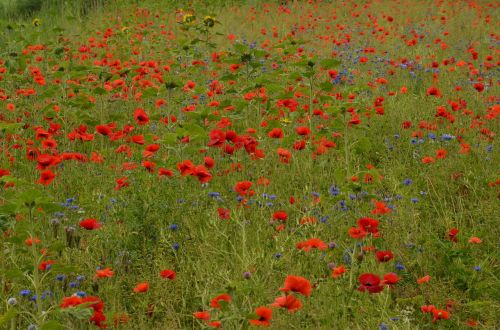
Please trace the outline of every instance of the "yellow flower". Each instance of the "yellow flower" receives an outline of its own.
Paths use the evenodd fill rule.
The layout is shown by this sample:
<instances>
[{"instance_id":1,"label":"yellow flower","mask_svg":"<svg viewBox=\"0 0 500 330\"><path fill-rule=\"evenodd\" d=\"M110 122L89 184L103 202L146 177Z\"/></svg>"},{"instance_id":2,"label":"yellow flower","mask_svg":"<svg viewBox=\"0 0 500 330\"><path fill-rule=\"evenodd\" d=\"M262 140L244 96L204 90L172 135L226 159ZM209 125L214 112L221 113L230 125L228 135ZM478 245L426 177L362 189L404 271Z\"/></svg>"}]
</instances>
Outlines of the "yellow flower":
<instances>
[{"instance_id":1,"label":"yellow flower","mask_svg":"<svg viewBox=\"0 0 500 330\"><path fill-rule=\"evenodd\" d=\"M187 14L183 16L183 23L189 24L193 23L196 19L196 17L192 14Z\"/></svg>"},{"instance_id":2,"label":"yellow flower","mask_svg":"<svg viewBox=\"0 0 500 330\"><path fill-rule=\"evenodd\" d=\"M215 24L215 19L213 17L209 16L205 16L203 23L208 27L213 27Z\"/></svg>"},{"instance_id":3,"label":"yellow flower","mask_svg":"<svg viewBox=\"0 0 500 330\"><path fill-rule=\"evenodd\" d=\"M41 26L41 20L39 18L35 18L34 20L33 18L32 24L33 26L38 27L40 24Z\"/></svg>"}]
</instances>

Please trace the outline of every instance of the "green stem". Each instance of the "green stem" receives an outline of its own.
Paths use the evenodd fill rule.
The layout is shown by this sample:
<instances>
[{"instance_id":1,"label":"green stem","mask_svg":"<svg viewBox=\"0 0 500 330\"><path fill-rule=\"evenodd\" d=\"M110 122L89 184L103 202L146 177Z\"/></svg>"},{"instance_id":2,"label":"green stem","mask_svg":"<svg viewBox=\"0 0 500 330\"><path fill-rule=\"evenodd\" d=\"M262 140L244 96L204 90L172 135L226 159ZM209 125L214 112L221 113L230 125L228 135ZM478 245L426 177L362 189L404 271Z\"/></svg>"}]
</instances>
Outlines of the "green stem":
<instances>
[{"instance_id":1,"label":"green stem","mask_svg":"<svg viewBox=\"0 0 500 330\"><path fill-rule=\"evenodd\" d=\"M39 261L39 258L37 258L37 253L35 241L35 235L33 213L33 205L30 205L28 211L29 219L31 226L31 233L30 233L32 241L31 248L33 256L33 268L34 266L33 275L33 281L34 291L36 296L36 300L35 302L37 307L37 311L36 320L39 325L41 323L42 313L43 312L42 308L40 292L40 281L38 265Z\"/></svg>"}]
</instances>

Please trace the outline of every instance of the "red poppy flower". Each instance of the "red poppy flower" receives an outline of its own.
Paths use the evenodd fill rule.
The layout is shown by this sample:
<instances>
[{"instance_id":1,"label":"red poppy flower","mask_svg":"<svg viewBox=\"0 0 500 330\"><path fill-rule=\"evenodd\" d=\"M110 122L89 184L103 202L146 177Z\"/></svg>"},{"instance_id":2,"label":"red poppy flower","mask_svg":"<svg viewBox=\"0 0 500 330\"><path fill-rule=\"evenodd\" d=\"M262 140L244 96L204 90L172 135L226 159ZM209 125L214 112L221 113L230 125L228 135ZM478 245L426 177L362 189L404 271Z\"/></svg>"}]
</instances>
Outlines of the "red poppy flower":
<instances>
[{"instance_id":1,"label":"red poppy flower","mask_svg":"<svg viewBox=\"0 0 500 330\"><path fill-rule=\"evenodd\" d=\"M292 156L291 152L286 149L282 148L277 148L277 152L279 156L280 162L287 164L289 163Z\"/></svg>"},{"instance_id":2,"label":"red poppy flower","mask_svg":"<svg viewBox=\"0 0 500 330\"><path fill-rule=\"evenodd\" d=\"M43 185L46 186L50 184L54 179L57 176L49 169L46 170L42 172L38 181L38 183Z\"/></svg>"},{"instance_id":3,"label":"red poppy flower","mask_svg":"<svg viewBox=\"0 0 500 330\"><path fill-rule=\"evenodd\" d=\"M111 269L112 268L107 268L100 270L96 270L96 273L95 278L109 278L113 277L114 273Z\"/></svg>"},{"instance_id":4,"label":"red poppy flower","mask_svg":"<svg viewBox=\"0 0 500 330\"><path fill-rule=\"evenodd\" d=\"M431 87L427 90L426 95L431 96L441 97L441 92L435 87Z\"/></svg>"},{"instance_id":5,"label":"red poppy flower","mask_svg":"<svg viewBox=\"0 0 500 330\"><path fill-rule=\"evenodd\" d=\"M441 309L434 309L432 310L433 316L433 323L440 319L445 319L445 320L449 319L450 315L448 311Z\"/></svg>"},{"instance_id":6,"label":"red poppy flower","mask_svg":"<svg viewBox=\"0 0 500 330\"><path fill-rule=\"evenodd\" d=\"M384 288L384 286L380 285L381 281L379 277L373 274L369 273L365 273L359 276L359 282L362 284L358 287L358 291L364 292L367 291L370 293L377 293L381 292Z\"/></svg>"},{"instance_id":7,"label":"red poppy flower","mask_svg":"<svg viewBox=\"0 0 500 330\"><path fill-rule=\"evenodd\" d=\"M371 202L373 202L375 207L370 213L372 214L381 215L392 212L392 210L388 207L386 205L383 201L378 201L374 200Z\"/></svg>"},{"instance_id":8,"label":"red poppy flower","mask_svg":"<svg viewBox=\"0 0 500 330\"><path fill-rule=\"evenodd\" d=\"M341 276L346 272L347 272L347 270L344 265L340 265L340 266L333 268L333 270L331 276L333 278L337 278Z\"/></svg>"},{"instance_id":9,"label":"red poppy flower","mask_svg":"<svg viewBox=\"0 0 500 330\"><path fill-rule=\"evenodd\" d=\"M260 326L264 326L266 327L270 325L270 321L272 316L272 311L270 308L263 306L256 308L255 312L258 316L259 318L258 319L250 320L250 323L254 325Z\"/></svg>"},{"instance_id":10,"label":"red poppy flower","mask_svg":"<svg viewBox=\"0 0 500 330\"><path fill-rule=\"evenodd\" d=\"M452 228L448 233L448 239L453 242L455 243L458 242L457 236L459 231L457 228Z\"/></svg>"},{"instance_id":11,"label":"red poppy flower","mask_svg":"<svg viewBox=\"0 0 500 330\"><path fill-rule=\"evenodd\" d=\"M300 293L301 294L305 296L310 296L312 287L309 281L303 277L299 276L289 275L285 278L284 287L279 289L280 291L287 292L291 291Z\"/></svg>"},{"instance_id":12,"label":"red poppy flower","mask_svg":"<svg viewBox=\"0 0 500 330\"><path fill-rule=\"evenodd\" d=\"M252 185L252 182L248 181L240 181L242 182L237 182L234 188L234 189L240 196L244 196L248 194L252 195L253 193L254 192L249 190Z\"/></svg>"},{"instance_id":13,"label":"red poppy flower","mask_svg":"<svg viewBox=\"0 0 500 330\"><path fill-rule=\"evenodd\" d=\"M229 209L219 208L217 210L219 218L223 220L231 219L230 218L230 211Z\"/></svg>"},{"instance_id":14,"label":"red poppy flower","mask_svg":"<svg viewBox=\"0 0 500 330\"><path fill-rule=\"evenodd\" d=\"M382 284L391 285L396 284L400 279L397 274L393 273L387 273L389 274L385 274L383 278Z\"/></svg>"},{"instance_id":15,"label":"red poppy flower","mask_svg":"<svg viewBox=\"0 0 500 330\"><path fill-rule=\"evenodd\" d=\"M149 284L146 282L141 282L143 283L139 283L133 288L133 292L138 293L143 293L148 291L149 289Z\"/></svg>"},{"instance_id":16,"label":"red poppy flower","mask_svg":"<svg viewBox=\"0 0 500 330\"><path fill-rule=\"evenodd\" d=\"M144 125L148 123L149 122L149 118L145 111L141 108L137 108L134 112L134 119L137 123L139 125Z\"/></svg>"},{"instance_id":17,"label":"red poppy flower","mask_svg":"<svg viewBox=\"0 0 500 330\"><path fill-rule=\"evenodd\" d=\"M48 261L44 261L39 264L38 269L44 271L48 269L50 269L50 265L54 264L56 262L53 260L46 260Z\"/></svg>"},{"instance_id":18,"label":"red poppy flower","mask_svg":"<svg viewBox=\"0 0 500 330\"><path fill-rule=\"evenodd\" d=\"M198 319L206 321L210 320L210 315L208 311L201 311L199 312L194 312L193 315L196 319Z\"/></svg>"},{"instance_id":19,"label":"red poppy flower","mask_svg":"<svg viewBox=\"0 0 500 330\"><path fill-rule=\"evenodd\" d=\"M167 279L174 280L176 276L176 272L172 270L167 269L160 271L160 276L165 279Z\"/></svg>"},{"instance_id":20,"label":"red poppy flower","mask_svg":"<svg viewBox=\"0 0 500 330\"><path fill-rule=\"evenodd\" d=\"M90 218L82 220L79 224L80 226L81 227L87 230L92 230L100 228L102 225L102 224L98 222L98 220L91 218Z\"/></svg>"},{"instance_id":21,"label":"red poppy flower","mask_svg":"<svg viewBox=\"0 0 500 330\"><path fill-rule=\"evenodd\" d=\"M478 237L472 237L467 241L470 243L477 244L481 244L482 242L482 240Z\"/></svg>"},{"instance_id":22,"label":"red poppy flower","mask_svg":"<svg viewBox=\"0 0 500 330\"><path fill-rule=\"evenodd\" d=\"M436 158L438 159L442 159L446 158L447 152L445 149L438 149L436 152Z\"/></svg>"},{"instance_id":23,"label":"red poppy flower","mask_svg":"<svg viewBox=\"0 0 500 330\"><path fill-rule=\"evenodd\" d=\"M214 308L221 308L221 306L219 303L220 301L231 302L232 300L231 296L228 294L224 294L226 293L219 295L212 299L210 305Z\"/></svg>"},{"instance_id":24,"label":"red poppy flower","mask_svg":"<svg viewBox=\"0 0 500 330\"><path fill-rule=\"evenodd\" d=\"M24 241L27 246L32 246L34 243L35 245L40 243L40 239L36 238L32 238L30 237L28 238Z\"/></svg>"},{"instance_id":25,"label":"red poppy flower","mask_svg":"<svg viewBox=\"0 0 500 330\"><path fill-rule=\"evenodd\" d=\"M422 307L420 308L423 313L432 313L432 311L436 309L434 305L422 305L424 306L420 306Z\"/></svg>"},{"instance_id":26,"label":"red poppy flower","mask_svg":"<svg viewBox=\"0 0 500 330\"><path fill-rule=\"evenodd\" d=\"M78 296L71 296L69 297L64 297L62 302L60 305L61 309L62 308L74 307L80 305L82 302L82 298Z\"/></svg>"},{"instance_id":27,"label":"red poppy flower","mask_svg":"<svg viewBox=\"0 0 500 330\"><path fill-rule=\"evenodd\" d=\"M197 177L200 183L205 183L209 182L212 178L212 176L208 170L202 165L199 165L194 168L194 170L193 175Z\"/></svg>"},{"instance_id":28,"label":"red poppy flower","mask_svg":"<svg viewBox=\"0 0 500 330\"><path fill-rule=\"evenodd\" d=\"M195 167L195 165L189 160L185 160L181 163L178 163L177 167L180 172L182 176L190 175L194 173Z\"/></svg>"},{"instance_id":29,"label":"red poppy flower","mask_svg":"<svg viewBox=\"0 0 500 330\"><path fill-rule=\"evenodd\" d=\"M159 168L158 173L159 176L165 176L172 177L174 174L172 170L163 168Z\"/></svg>"},{"instance_id":30,"label":"red poppy flower","mask_svg":"<svg viewBox=\"0 0 500 330\"><path fill-rule=\"evenodd\" d=\"M296 130L297 134L301 136L305 136L309 135L311 131L310 130L309 128L304 126L299 126L301 127L297 127Z\"/></svg>"},{"instance_id":31,"label":"red poppy flower","mask_svg":"<svg viewBox=\"0 0 500 330\"><path fill-rule=\"evenodd\" d=\"M284 211L277 211L273 214L272 219L276 221L280 221L284 222L287 221L288 217L287 213Z\"/></svg>"},{"instance_id":32,"label":"red poppy flower","mask_svg":"<svg viewBox=\"0 0 500 330\"><path fill-rule=\"evenodd\" d=\"M304 251L308 251L314 248L318 249L319 250L326 250L328 247L328 245L318 238L312 238L306 241L302 242L301 242L296 245L297 249L301 249Z\"/></svg>"},{"instance_id":33,"label":"red poppy flower","mask_svg":"<svg viewBox=\"0 0 500 330\"><path fill-rule=\"evenodd\" d=\"M298 299L293 295L284 295L286 296L281 296L276 298L273 304L270 305L274 307L285 308L290 312L294 312L301 308L302 304L300 300Z\"/></svg>"},{"instance_id":34,"label":"red poppy flower","mask_svg":"<svg viewBox=\"0 0 500 330\"><path fill-rule=\"evenodd\" d=\"M426 282L430 281L431 277L428 275L425 276L421 278L417 279L417 283L420 284L426 283Z\"/></svg>"},{"instance_id":35,"label":"red poppy flower","mask_svg":"<svg viewBox=\"0 0 500 330\"><path fill-rule=\"evenodd\" d=\"M348 232L351 237L357 239L361 239L367 235L367 232L362 229L363 228L355 227L351 227Z\"/></svg>"},{"instance_id":36,"label":"red poppy flower","mask_svg":"<svg viewBox=\"0 0 500 330\"><path fill-rule=\"evenodd\" d=\"M272 138L283 138L284 136L284 134L281 128L273 128L268 134L269 137Z\"/></svg>"},{"instance_id":37,"label":"red poppy flower","mask_svg":"<svg viewBox=\"0 0 500 330\"><path fill-rule=\"evenodd\" d=\"M367 232L374 234L378 233L378 229L379 221L375 219L368 217L364 217L359 219L357 223L360 229Z\"/></svg>"},{"instance_id":38,"label":"red poppy flower","mask_svg":"<svg viewBox=\"0 0 500 330\"><path fill-rule=\"evenodd\" d=\"M213 168L215 165L215 160L212 158L207 156L207 157L204 158L204 165L209 169Z\"/></svg>"},{"instance_id":39,"label":"red poppy flower","mask_svg":"<svg viewBox=\"0 0 500 330\"><path fill-rule=\"evenodd\" d=\"M391 251L377 251L376 253L376 257L379 262L386 262L392 259L394 255L393 254Z\"/></svg>"}]
</instances>

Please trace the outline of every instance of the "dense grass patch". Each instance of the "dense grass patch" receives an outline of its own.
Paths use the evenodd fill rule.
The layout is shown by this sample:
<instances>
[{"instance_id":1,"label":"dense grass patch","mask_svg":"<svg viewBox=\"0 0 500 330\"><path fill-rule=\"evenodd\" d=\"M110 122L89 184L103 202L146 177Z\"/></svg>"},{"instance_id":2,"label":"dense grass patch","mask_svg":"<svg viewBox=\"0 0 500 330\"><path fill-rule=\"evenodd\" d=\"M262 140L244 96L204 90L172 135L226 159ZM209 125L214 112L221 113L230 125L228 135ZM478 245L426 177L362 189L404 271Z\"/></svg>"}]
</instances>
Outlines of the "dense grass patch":
<instances>
[{"instance_id":1,"label":"dense grass patch","mask_svg":"<svg viewBox=\"0 0 500 330\"><path fill-rule=\"evenodd\" d=\"M160 2L156 1L77 1L65 3L29 1L3 4L5 19L0 22L0 224L2 239L0 327L14 329L84 329L100 327L131 329L250 328L264 325L276 329L454 329L473 327L493 329L499 324L497 260L499 199L498 146L499 84L496 21L499 5L473 2L414 2L399 2L235 1Z\"/></svg>"}]
</instances>

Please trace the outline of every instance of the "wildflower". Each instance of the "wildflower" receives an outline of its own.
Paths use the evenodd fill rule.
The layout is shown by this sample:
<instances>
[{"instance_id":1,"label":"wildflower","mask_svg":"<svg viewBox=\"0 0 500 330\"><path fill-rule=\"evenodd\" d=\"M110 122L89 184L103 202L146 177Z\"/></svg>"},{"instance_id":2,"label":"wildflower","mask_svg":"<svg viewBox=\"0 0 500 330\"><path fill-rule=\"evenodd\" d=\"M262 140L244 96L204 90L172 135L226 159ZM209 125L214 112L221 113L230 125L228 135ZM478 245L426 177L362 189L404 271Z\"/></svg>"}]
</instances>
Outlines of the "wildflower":
<instances>
[{"instance_id":1,"label":"wildflower","mask_svg":"<svg viewBox=\"0 0 500 330\"><path fill-rule=\"evenodd\" d=\"M385 274L383 278L382 284L391 285L396 284L400 279L400 278L397 274L393 273L387 273L389 274Z\"/></svg>"},{"instance_id":2,"label":"wildflower","mask_svg":"<svg viewBox=\"0 0 500 330\"><path fill-rule=\"evenodd\" d=\"M392 259L394 255L393 254L391 251L377 251L376 253L376 257L379 262L386 262Z\"/></svg>"},{"instance_id":3,"label":"wildflower","mask_svg":"<svg viewBox=\"0 0 500 330\"><path fill-rule=\"evenodd\" d=\"M231 211L229 209L219 208L217 210L219 218L223 220L225 220L230 219L231 213Z\"/></svg>"},{"instance_id":4,"label":"wildflower","mask_svg":"<svg viewBox=\"0 0 500 330\"><path fill-rule=\"evenodd\" d=\"M113 277L114 273L110 268L106 268L101 270L96 270L96 273L95 278L109 278Z\"/></svg>"},{"instance_id":5,"label":"wildflower","mask_svg":"<svg viewBox=\"0 0 500 330\"><path fill-rule=\"evenodd\" d=\"M428 275L427 275L423 277L418 279L417 282L418 284L422 284L427 282L430 281L431 277Z\"/></svg>"},{"instance_id":6,"label":"wildflower","mask_svg":"<svg viewBox=\"0 0 500 330\"><path fill-rule=\"evenodd\" d=\"M306 241L302 242L301 242L296 245L297 249L300 249L307 252L313 248L315 248L319 250L326 250L329 246L320 239L316 238L312 238Z\"/></svg>"},{"instance_id":7,"label":"wildflower","mask_svg":"<svg viewBox=\"0 0 500 330\"><path fill-rule=\"evenodd\" d=\"M223 301L227 303L231 302L232 300L231 296L228 294L224 293L217 296L211 300L210 306L214 308L221 308L220 302Z\"/></svg>"},{"instance_id":8,"label":"wildflower","mask_svg":"<svg viewBox=\"0 0 500 330\"><path fill-rule=\"evenodd\" d=\"M133 288L133 292L138 293L143 293L148 291L149 289L149 284L146 282L141 282L143 283L139 283Z\"/></svg>"},{"instance_id":9,"label":"wildflower","mask_svg":"<svg viewBox=\"0 0 500 330\"><path fill-rule=\"evenodd\" d=\"M288 275L285 280L284 287L279 289L280 291L287 292L291 291L300 293L301 294L305 296L309 296L311 293L312 286L308 280L300 276Z\"/></svg>"},{"instance_id":10,"label":"wildflower","mask_svg":"<svg viewBox=\"0 0 500 330\"><path fill-rule=\"evenodd\" d=\"M148 123L149 122L149 118L145 111L141 108L137 108L134 112L134 119L137 123L139 125L144 125Z\"/></svg>"},{"instance_id":11,"label":"wildflower","mask_svg":"<svg viewBox=\"0 0 500 330\"><path fill-rule=\"evenodd\" d=\"M258 316L260 318L250 320L251 324L260 326L264 326L266 327L270 325L270 321L272 316L272 311L270 308L263 306L256 308L255 312Z\"/></svg>"},{"instance_id":12,"label":"wildflower","mask_svg":"<svg viewBox=\"0 0 500 330\"><path fill-rule=\"evenodd\" d=\"M381 281L379 277L373 274L369 273L365 273L361 275L360 275L358 279L361 284L358 288L358 291L364 292L367 291L370 293L377 293L381 292L384 288L384 287L385 286L381 285Z\"/></svg>"},{"instance_id":13,"label":"wildflower","mask_svg":"<svg viewBox=\"0 0 500 330\"><path fill-rule=\"evenodd\" d=\"M174 280L176 277L176 272L172 270L167 269L160 271L160 276L165 279Z\"/></svg>"},{"instance_id":14,"label":"wildflower","mask_svg":"<svg viewBox=\"0 0 500 330\"><path fill-rule=\"evenodd\" d=\"M216 21L213 17L209 16L205 16L204 20L203 22L205 26L210 27L210 28L214 26Z\"/></svg>"},{"instance_id":15,"label":"wildflower","mask_svg":"<svg viewBox=\"0 0 500 330\"><path fill-rule=\"evenodd\" d=\"M333 270L331 276L333 278L337 278L343 275L347 270L344 265L340 265L340 266L333 268Z\"/></svg>"},{"instance_id":16,"label":"wildflower","mask_svg":"<svg viewBox=\"0 0 500 330\"><path fill-rule=\"evenodd\" d=\"M90 218L82 220L79 224L80 226L81 227L87 230L93 230L102 227L102 224L97 221L98 220L91 218Z\"/></svg>"},{"instance_id":17,"label":"wildflower","mask_svg":"<svg viewBox=\"0 0 500 330\"><path fill-rule=\"evenodd\" d=\"M282 308L286 308L291 313L296 311L302 307L302 302L293 295L284 295L286 296L281 296L276 298L274 302L271 306L276 307Z\"/></svg>"},{"instance_id":18,"label":"wildflower","mask_svg":"<svg viewBox=\"0 0 500 330\"><path fill-rule=\"evenodd\" d=\"M43 185L46 186L50 184L56 176L50 169L48 169L42 172L38 181L38 183Z\"/></svg>"},{"instance_id":19,"label":"wildflower","mask_svg":"<svg viewBox=\"0 0 500 330\"><path fill-rule=\"evenodd\" d=\"M208 311L201 311L199 312L194 312L193 315L196 319L207 321L211 320L210 319L210 315Z\"/></svg>"},{"instance_id":20,"label":"wildflower","mask_svg":"<svg viewBox=\"0 0 500 330\"><path fill-rule=\"evenodd\" d=\"M471 237L468 241L469 243L476 244L481 244L482 242L482 240L478 237Z\"/></svg>"}]
</instances>

